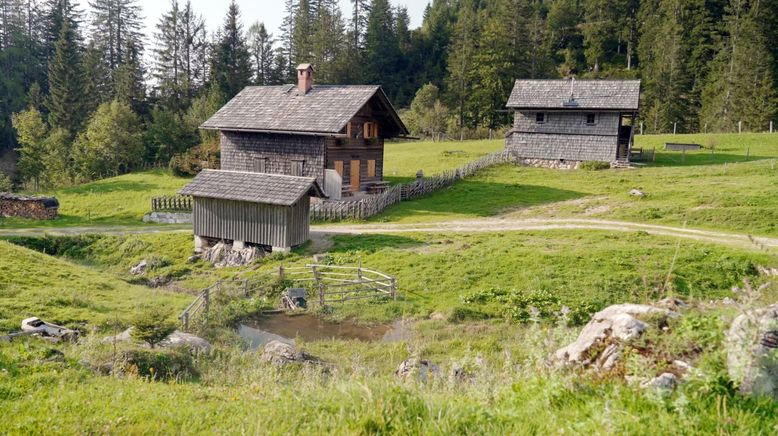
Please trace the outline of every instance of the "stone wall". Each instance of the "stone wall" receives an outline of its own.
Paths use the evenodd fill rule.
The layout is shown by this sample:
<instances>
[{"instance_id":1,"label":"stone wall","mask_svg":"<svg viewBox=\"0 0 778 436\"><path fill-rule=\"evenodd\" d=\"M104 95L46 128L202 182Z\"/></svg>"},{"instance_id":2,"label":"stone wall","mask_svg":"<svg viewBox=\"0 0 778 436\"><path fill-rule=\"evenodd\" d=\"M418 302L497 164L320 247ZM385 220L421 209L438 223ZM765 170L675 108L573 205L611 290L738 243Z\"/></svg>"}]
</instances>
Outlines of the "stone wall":
<instances>
[{"instance_id":1,"label":"stone wall","mask_svg":"<svg viewBox=\"0 0 778 436\"><path fill-rule=\"evenodd\" d=\"M303 172L300 176L315 177L320 185L324 183L325 155L325 137L299 135L237 132L226 132L221 133L221 169L231 171L262 172L266 173L292 175L292 167L296 162L302 162Z\"/></svg>"},{"instance_id":2,"label":"stone wall","mask_svg":"<svg viewBox=\"0 0 778 436\"><path fill-rule=\"evenodd\" d=\"M560 169L567 170L572 170L579 169L582 162L580 161L563 161L557 160L535 159L520 159L516 162L520 165L542 168Z\"/></svg>"},{"instance_id":3,"label":"stone wall","mask_svg":"<svg viewBox=\"0 0 778 436\"><path fill-rule=\"evenodd\" d=\"M0 193L0 217L14 217L41 220L52 220L57 218L59 204L56 198L50 197L37 197L23 196L7 193Z\"/></svg>"}]
</instances>

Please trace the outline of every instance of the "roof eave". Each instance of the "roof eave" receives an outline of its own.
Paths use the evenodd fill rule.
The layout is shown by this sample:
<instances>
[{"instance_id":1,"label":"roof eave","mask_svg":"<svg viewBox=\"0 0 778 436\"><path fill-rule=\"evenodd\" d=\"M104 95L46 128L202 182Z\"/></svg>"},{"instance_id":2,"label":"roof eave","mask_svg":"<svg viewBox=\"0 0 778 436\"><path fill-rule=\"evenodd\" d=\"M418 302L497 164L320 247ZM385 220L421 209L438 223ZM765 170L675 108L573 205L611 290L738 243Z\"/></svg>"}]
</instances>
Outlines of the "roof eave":
<instances>
[{"instance_id":1,"label":"roof eave","mask_svg":"<svg viewBox=\"0 0 778 436\"><path fill-rule=\"evenodd\" d=\"M200 130L239 132L244 133L264 133L281 134L292 135L315 136L321 136L344 137L348 136L337 132L328 132L306 131L283 130L263 129L238 128L232 127L200 126Z\"/></svg>"}]
</instances>

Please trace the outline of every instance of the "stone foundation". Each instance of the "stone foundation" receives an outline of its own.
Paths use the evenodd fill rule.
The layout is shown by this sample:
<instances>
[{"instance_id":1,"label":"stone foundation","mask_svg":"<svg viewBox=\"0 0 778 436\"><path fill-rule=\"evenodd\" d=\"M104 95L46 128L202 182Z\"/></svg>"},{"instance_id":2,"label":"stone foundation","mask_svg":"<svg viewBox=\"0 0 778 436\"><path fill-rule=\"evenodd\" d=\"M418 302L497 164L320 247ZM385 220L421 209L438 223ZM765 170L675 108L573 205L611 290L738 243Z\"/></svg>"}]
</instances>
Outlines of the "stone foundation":
<instances>
[{"instance_id":1,"label":"stone foundation","mask_svg":"<svg viewBox=\"0 0 778 436\"><path fill-rule=\"evenodd\" d=\"M579 169L582 162L580 161L572 161L552 160L540 159L522 158L518 158L517 162L521 165L529 166L533 167L557 169L572 170Z\"/></svg>"},{"instance_id":2,"label":"stone foundation","mask_svg":"<svg viewBox=\"0 0 778 436\"><path fill-rule=\"evenodd\" d=\"M36 220L53 220L57 218L59 204L57 199L52 197L40 197L24 196L7 193L0 193L0 217L14 217L31 219Z\"/></svg>"},{"instance_id":3,"label":"stone foundation","mask_svg":"<svg viewBox=\"0 0 778 436\"><path fill-rule=\"evenodd\" d=\"M186 212L152 212L145 215L142 221L148 223L171 224L190 224L193 222L192 213Z\"/></svg>"}]
</instances>

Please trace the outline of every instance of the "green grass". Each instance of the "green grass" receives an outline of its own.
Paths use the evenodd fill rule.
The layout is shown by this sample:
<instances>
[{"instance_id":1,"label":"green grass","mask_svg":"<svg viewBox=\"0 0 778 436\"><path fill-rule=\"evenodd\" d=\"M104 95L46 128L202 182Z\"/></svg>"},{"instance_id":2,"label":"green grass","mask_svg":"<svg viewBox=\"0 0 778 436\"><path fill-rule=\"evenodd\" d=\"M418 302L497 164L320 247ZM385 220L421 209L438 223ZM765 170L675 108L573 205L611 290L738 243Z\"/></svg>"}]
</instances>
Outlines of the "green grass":
<instances>
[{"instance_id":1,"label":"green grass","mask_svg":"<svg viewBox=\"0 0 778 436\"><path fill-rule=\"evenodd\" d=\"M151 199L156 196L174 194L187 183L188 179L170 176L165 170L154 170L145 172L135 173L49 192L43 195L53 195L60 201L59 219L48 221L35 221L20 219L0 218L0 228L95 226L109 225L114 226L135 226L142 225L142 216L150 211Z\"/></svg>"},{"instance_id":2,"label":"green grass","mask_svg":"<svg viewBox=\"0 0 778 436\"><path fill-rule=\"evenodd\" d=\"M33 316L56 323L72 327L98 326L118 320L125 322L138 305L149 304L163 305L178 313L190 302L191 297L162 291L155 291L139 286L131 285L119 279L73 263L0 241L0 328L0 332L17 330L22 319Z\"/></svg>"},{"instance_id":3,"label":"green grass","mask_svg":"<svg viewBox=\"0 0 778 436\"><path fill-rule=\"evenodd\" d=\"M384 177L390 180L397 181L415 178L418 170L422 170L425 175L429 176L462 166L467 163L478 159L488 154L504 149L504 140L481 141L447 142L432 142L428 141L400 143L387 143L385 147Z\"/></svg>"},{"instance_id":4,"label":"green grass","mask_svg":"<svg viewBox=\"0 0 778 436\"><path fill-rule=\"evenodd\" d=\"M516 217L582 217L658 223L725 230L762 235L778 235L778 163L778 134L712 135L716 143L716 155L712 158L709 151L688 153L684 165L680 163L681 153L657 151L657 161L646 168L631 170L579 171L563 171L505 165L490 168L443 191L418 200L402 203L375 217L373 221L405 223L478 218L507 214ZM638 146L651 147L671 141L710 143L704 135L688 135L681 137L638 137ZM629 196L629 191L636 188L644 191L648 197L641 199Z\"/></svg>"}]
</instances>

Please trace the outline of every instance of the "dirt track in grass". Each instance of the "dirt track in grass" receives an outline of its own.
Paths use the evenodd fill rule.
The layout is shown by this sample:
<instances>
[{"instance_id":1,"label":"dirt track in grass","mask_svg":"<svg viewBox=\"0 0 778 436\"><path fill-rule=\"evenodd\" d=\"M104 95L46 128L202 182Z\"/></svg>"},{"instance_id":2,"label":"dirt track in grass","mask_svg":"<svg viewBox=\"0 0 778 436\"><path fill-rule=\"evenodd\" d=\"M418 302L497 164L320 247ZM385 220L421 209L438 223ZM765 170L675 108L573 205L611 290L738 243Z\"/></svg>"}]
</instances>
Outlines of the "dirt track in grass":
<instances>
[{"instance_id":1,"label":"dirt track in grass","mask_svg":"<svg viewBox=\"0 0 778 436\"><path fill-rule=\"evenodd\" d=\"M496 218L486 219L407 224L354 224L320 225L312 226L312 237L316 245L325 248L327 236L341 234L419 233L476 233L522 231L541 231L565 229L576 230L595 230L625 232L643 232L654 235L686 239L756 250L769 250L778 248L778 239L734 233L660 225L607 220L565 218L532 219ZM42 236L46 235L73 236L84 234L102 234L111 235L177 232L191 232L191 227L183 226L168 226L138 227L125 226L121 227L78 227L54 228L0 229L0 237L19 236Z\"/></svg>"}]
</instances>

